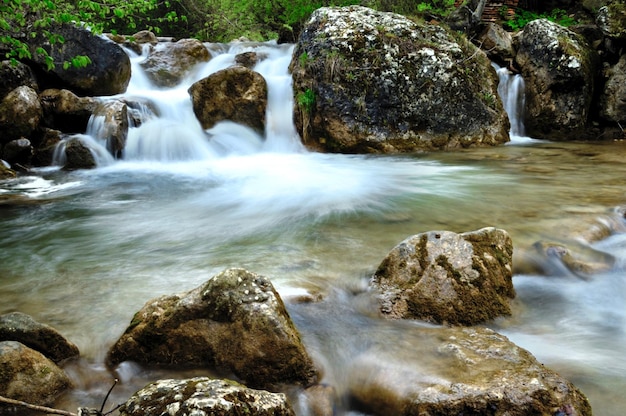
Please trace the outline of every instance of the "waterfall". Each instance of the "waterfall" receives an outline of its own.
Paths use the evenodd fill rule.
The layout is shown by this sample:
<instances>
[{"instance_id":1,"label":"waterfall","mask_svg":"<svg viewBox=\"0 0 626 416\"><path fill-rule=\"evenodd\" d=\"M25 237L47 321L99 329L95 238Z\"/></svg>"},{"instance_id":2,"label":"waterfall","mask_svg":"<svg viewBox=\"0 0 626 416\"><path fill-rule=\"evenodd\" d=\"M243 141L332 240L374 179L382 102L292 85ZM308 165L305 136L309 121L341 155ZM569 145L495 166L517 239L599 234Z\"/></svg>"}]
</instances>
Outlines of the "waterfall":
<instances>
[{"instance_id":1,"label":"waterfall","mask_svg":"<svg viewBox=\"0 0 626 416\"><path fill-rule=\"evenodd\" d=\"M510 132L511 142L519 142L528 141L530 138L526 136L524 122L525 96L525 86L523 78L520 74L513 74L505 67L500 67L494 63L493 65L499 77L498 93L503 103L504 108L509 118L510 124Z\"/></svg>"}]
</instances>

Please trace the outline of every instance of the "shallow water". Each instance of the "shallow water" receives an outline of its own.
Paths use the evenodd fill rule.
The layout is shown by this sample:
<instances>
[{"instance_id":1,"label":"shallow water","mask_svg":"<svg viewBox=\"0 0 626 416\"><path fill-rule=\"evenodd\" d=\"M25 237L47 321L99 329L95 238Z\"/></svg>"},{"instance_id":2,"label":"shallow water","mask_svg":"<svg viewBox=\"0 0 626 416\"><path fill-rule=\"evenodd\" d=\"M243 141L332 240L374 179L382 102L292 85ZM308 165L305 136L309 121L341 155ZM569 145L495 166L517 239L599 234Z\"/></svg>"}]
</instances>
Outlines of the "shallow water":
<instances>
[{"instance_id":1,"label":"shallow water","mask_svg":"<svg viewBox=\"0 0 626 416\"><path fill-rule=\"evenodd\" d=\"M285 300L310 350L324 368L325 380L341 391L350 359L366 338L375 343L403 338L404 324L377 320L362 295L369 277L390 249L410 235L431 230L465 232L491 225L508 231L514 241L515 287L514 316L489 324L577 385L589 397L596 415L621 415L626 405L622 392L626 386L626 235L617 233L592 246L617 258L615 269L583 280L558 270L547 276L536 274L528 256L537 240L581 244L577 239L595 225L608 222L624 228L624 220L614 210L625 203L626 143L591 144L520 141L496 148L404 156L355 156L306 153L294 139L291 124L277 121L262 139L237 126L221 125L207 136L198 127L180 122L172 114L169 129L135 131L144 151L88 171L65 172L50 167L13 181L0 181L0 314L18 310L51 325L79 346L83 359L68 368L78 387L59 401L58 406L72 411L79 405L98 407L113 378L103 367L104 354L126 328L134 313L153 297L193 289L227 267L241 267L269 277ZM119 370L122 383L115 387L111 402L120 402L149 381L160 376L187 376L194 372L159 373L128 366ZM165 146L189 146L195 157L170 157L158 150ZM284 63L276 69L266 63L265 74L283 84ZM292 302L306 294L325 299L303 308ZM132 94L168 95L134 83ZM230 61L226 53L218 57L217 67ZM166 143L170 137L191 138L174 143ZM283 59L288 50L271 59Z\"/></svg>"}]
</instances>

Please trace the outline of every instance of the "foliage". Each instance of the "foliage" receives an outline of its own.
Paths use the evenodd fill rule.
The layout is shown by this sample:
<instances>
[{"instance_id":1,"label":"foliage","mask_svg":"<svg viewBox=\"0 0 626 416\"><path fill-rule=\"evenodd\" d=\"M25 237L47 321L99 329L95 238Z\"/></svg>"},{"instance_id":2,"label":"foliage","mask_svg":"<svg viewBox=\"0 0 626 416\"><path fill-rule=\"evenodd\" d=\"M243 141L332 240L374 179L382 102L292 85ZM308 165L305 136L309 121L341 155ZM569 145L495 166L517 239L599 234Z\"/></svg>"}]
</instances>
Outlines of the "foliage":
<instances>
[{"instance_id":1,"label":"foliage","mask_svg":"<svg viewBox=\"0 0 626 416\"><path fill-rule=\"evenodd\" d=\"M312 111L316 101L315 92L310 89L305 90L307 91L302 92L297 95L297 100L298 104L304 109L305 113L310 114Z\"/></svg>"},{"instance_id":2,"label":"foliage","mask_svg":"<svg viewBox=\"0 0 626 416\"><path fill-rule=\"evenodd\" d=\"M375 0L375 4L371 6L382 11L389 11L409 16L428 15L435 17L446 17L454 8L455 0L423 0L419 1L411 0Z\"/></svg>"},{"instance_id":3,"label":"foliage","mask_svg":"<svg viewBox=\"0 0 626 416\"><path fill-rule=\"evenodd\" d=\"M513 19L507 21L503 24L514 31L521 30L528 23L533 20L544 18L565 27L567 27L577 23L573 18L568 15L566 11L558 8L553 9L552 11L540 14L530 11L518 8Z\"/></svg>"},{"instance_id":4,"label":"foliage","mask_svg":"<svg viewBox=\"0 0 626 416\"><path fill-rule=\"evenodd\" d=\"M66 39L54 32L57 24L74 23L85 27L97 34L107 31L115 33L117 30L134 31L140 26L158 33L161 25L185 20L184 16L179 16L174 10L164 11L172 6L169 0L37 0L0 0L0 49L10 61L33 59L33 54L39 55L50 70L55 66L48 50L41 46L31 51L25 41L26 36L36 37L42 34L50 45L62 44ZM88 56L78 56L62 64L65 68L72 67L82 67L92 63Z\"/></svg>"}]
</instances>

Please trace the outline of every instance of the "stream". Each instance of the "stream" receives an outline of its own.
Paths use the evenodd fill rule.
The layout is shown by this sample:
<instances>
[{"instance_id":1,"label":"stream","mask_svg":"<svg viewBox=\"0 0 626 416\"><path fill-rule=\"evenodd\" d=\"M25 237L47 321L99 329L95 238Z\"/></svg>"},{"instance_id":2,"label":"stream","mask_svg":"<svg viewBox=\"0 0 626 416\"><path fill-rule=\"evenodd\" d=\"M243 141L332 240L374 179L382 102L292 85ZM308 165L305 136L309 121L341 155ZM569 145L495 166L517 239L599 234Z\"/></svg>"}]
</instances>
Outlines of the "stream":
<instances>
[{"instance_id":1,"label":"stream","mask_svg":"<svg viewBox=\"0 0 626 416\"><path fill-rule=\"evenodd\" d=\"M626 142L592 143L536 141L523 136L523 126L511 134L513 141L501 147L408 155L342 155L310 153L303 148L291 121L291 79L287 71L292 45L234 43L229 45L211 45L212 61L199 67L181 87L160 90L151 85L137 64L146 57L132 55L133 78L125 96L146 99L159 109L159 116L130 131L123 161L106 157L95 122L85 136L99 157L97 169L66 172L55 166L40 168L15 180L0 182L0 194L18 196L21 202L0 206L0 314L19 311L54 327L81 349L81 359L66 368L77 387L59 399L55 407L73 411L79 406L99 407L114 378L103 366L106 351L126 329L133 315L151 298L193 289L227 267L241 267L270 278L290 310L307 346L325 364L324 381L341 389L342 376L361 337L392 343L402 334L403 324L374 319L363 311L361 296L369 278L390 249L410 235L433 230L470 231L491 225L511 234L515 250L513 315L488 324L573 383L587 395L597 416L622 416L626 404L626 234L617 233L592 244L581 243L578 237L600 223L625 223L615 208L626 205ZM233 63L235 54L253 50L267 57L254 68L266 78L269 88L268 124L264 138L235 123L224 122L205 132L194 117L187 91L189 84ZM581 246L613 255L617 259L614 268L583 280L552 266L550 274L538 273L527 258L538 240ZM118 370L119 383L109 401L118 404L149 382L161 377L187 377L196 373L186 370L156 371L128 365ZM302 313L295 300L305 297L323 298L316 313ZM345 407L339 414L359 414Z\"/></svg>"}]
</instances>

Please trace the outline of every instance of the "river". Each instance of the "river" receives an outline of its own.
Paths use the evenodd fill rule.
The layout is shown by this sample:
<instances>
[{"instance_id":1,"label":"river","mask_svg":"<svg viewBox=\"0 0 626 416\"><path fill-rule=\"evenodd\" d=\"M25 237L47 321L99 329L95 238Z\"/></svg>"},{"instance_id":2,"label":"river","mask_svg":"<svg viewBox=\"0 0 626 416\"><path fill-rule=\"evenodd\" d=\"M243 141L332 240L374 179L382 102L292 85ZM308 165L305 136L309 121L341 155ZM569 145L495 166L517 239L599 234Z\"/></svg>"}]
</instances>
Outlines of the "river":
<instances>
[{"instance_id":1,"label":"river","mask_svg":"<svg viewBox=\"0 0 626 416\"><path fill-rule=\"evenodd\" d=\"M335 155L311 153L302 148L291 121L290 78L287 71L292 46L234 44L211 48L214 58L178 89L153 89L137 65L143 57L133 56L133 77L126 96L146 98L159 108L161 117L130 131L124 161L101 157L97 169L66 172L55 166L38 169L15 180L0 182L0 194L18 196L22 202L0 205L0 312L20 311L54 327L81 348L81 360L66 367L77 387L60 399L56 406L71 410L79 405L98 408L113 380L102 364L107 350L123 332L136 311L152 298L195 288L226 267L242 267L270 278L291 310L292 300L304 296L323 297L324 314L304 316L292 311L305 342L322 347L314 352L334 367L326 369L325 381L338 383L353 343L336 341L364 336L392 341L404 327L367 318L359 312L359 295L379 263L394 246L410 235L432 230L472 231L489 225L507 230L514 241L515 288L514 315L489 324L580 388L590 399L595 415L622 416L626 403L626 235L618 233L588 246L577 239L596 224L612 222L624 228L624 219L615 209L626 204L626 143L561 143L536 141L516 135L511 143L495 148L396 156ZM231 64L236 53L254 49L268 56L256 68L268 81L271 94L265 138L232 123L222 123L205 134L193 117L187 91L190 82ZM616 256L615 268L581 280L560 268L538 263L551 273L538 273L528 254L539 240L589 247ZM194 372L177 371L162 373L126 366L117 375L123 382L114 389L111 402L121 402L156 376L185 376ZM95 149L99 146L96 127L89 134ZM336 320L331 319L335 310L343 312ZM346 408L342 414L357 414Z\"/></svg>"}]
</instances>

